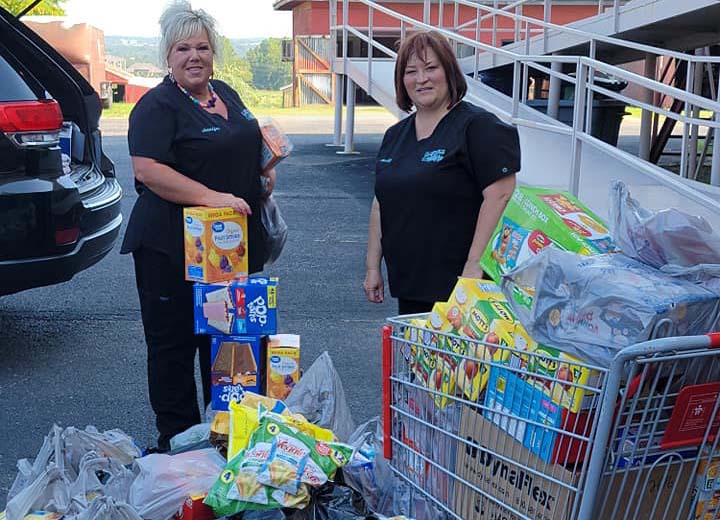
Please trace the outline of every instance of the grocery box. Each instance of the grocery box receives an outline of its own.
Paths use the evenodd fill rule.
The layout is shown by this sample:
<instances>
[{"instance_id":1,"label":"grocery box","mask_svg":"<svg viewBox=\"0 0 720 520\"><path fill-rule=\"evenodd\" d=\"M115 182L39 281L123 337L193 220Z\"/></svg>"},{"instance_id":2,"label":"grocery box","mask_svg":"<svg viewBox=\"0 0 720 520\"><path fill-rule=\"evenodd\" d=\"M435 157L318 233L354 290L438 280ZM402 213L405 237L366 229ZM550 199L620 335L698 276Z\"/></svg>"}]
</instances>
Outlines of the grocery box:
<instances>
[{"instance_id":1,"label":"grocery box","mask_svg":"<svg viewBox=\"0 0 720 520\"><path fill-rule=\"evenodd\" d=\"M260 120L259 125L263 141L261 153L261 166L264 173L275 167L280 161L289 156L290 152L292 151L293 147L286 135L282 132L277 124L271 118Z\"/></svg>"},{"instance_id":2,"label":"grocery box","mask_svg":"<svg viewBox=\"0 0 720 520\"><path fill-rule=\"evenodd\" d=\"M247 218L232 208L184 207L185 278L189 281L211 283L231 280L240 277L246 277L248 273L247 230Z\"/></svg>"},{"instance_id":3,"label":"grocery box","mask_svg":"<svg viewBox=\"0 0 720 520\"><path fill-rule=\"evenodd\" d=\"M247 279L212 284L196 283L194 287L194 329L196 334L236 334L259 335L275 334L277 330L277 291L278 279L273 277L259 276L252 276Z\"/></svg>"},{"instance_id":4,"label":"grocery box","mask_svg":"<svg viewBox=\"0 0 720 520\"><path fill-rule=\"evenodd\" d=\"M291 334L270 335L267 345L267 362L266 393L268 397L285 400L300 378L300 336Z\"/></svg>"},{"instance_id":5,"label":"grocery box","mask_svg":"<svg viewBox=\"0 0 720 520\"><path fill-rule=\"evenodd\" d=\"M495 281L499 283L502 275L509 271L522 262L536 255L540 250L551 245L561 249L587 255L612 252L616 249L605 223L594 213L569 193L552 189L518 186L508 204L491 237L480 263L483 270Z\"/></svg>"},{"instance_id":6,"label":"grocery box","mask_svg":"<svg viewBox=\"0 0 720 520\"><path fill-rule=\"evenodd\" d=\"M211 383L212 409L227 411L230 400L242 401L246 391L261 393L263 366L262 350L263 338L256 336L222 335L224 336L211 336Z\"/></svg>"},{"instance_id":7,"label":"grocery box","mask_svg":"<svg viewBox=\"0 0 720 520\"><path fill-rule=\"evenodd\" d=\"M573 507L575 496L568 486L577 486L580 468L574 473L559 464L548 464L480 414L476 409L466 406L463 409L459 438L473 444L458 448L456 470L459 480L455 483L454 513L461 518L477 520L518 520L529 517L538 520L561 520L574 518ZM687 518L690 511L690 500L686 500L682 492L671 493L674 489L681 490L693 475L694 461L683 461L676 464L662 464L657 467L632 468L618 474L612 479L603 481L601 489L609 498L611 508L617 502L621 506L631 503L635 514L631 518L644 519L655 518L656 511L664 511L664 518ZM607 510L602 517L598 510L598 518L610 518ZM507 504L511 509L499 504Z\"/></svg>"}]
</instances>

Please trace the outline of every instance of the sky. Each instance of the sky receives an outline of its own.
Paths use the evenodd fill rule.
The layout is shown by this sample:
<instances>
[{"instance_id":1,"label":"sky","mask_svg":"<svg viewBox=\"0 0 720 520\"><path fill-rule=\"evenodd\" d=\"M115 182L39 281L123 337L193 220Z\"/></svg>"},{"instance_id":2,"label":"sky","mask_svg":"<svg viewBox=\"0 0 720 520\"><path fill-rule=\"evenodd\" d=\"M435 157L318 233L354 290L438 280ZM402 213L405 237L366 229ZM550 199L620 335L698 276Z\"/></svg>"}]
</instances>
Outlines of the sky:
<instances>
[{"instance_id":1,"label":"sky","mask_svg":"<svg viewBox=\"0 0 720 520\"><path fill-rule=\"evenodd\" d=\"M159 36L158 20L164 8L167 4L167 0L68 0L62 5L72 22L86 22L103 30L106 35L137 36ZM193 9L204 9L218 21L219 29L222 35L232 38L283 37L292 36L292 16L290 11L274 11L272 7L273 0L191 0Z\"/></svg>"}]
</instances>

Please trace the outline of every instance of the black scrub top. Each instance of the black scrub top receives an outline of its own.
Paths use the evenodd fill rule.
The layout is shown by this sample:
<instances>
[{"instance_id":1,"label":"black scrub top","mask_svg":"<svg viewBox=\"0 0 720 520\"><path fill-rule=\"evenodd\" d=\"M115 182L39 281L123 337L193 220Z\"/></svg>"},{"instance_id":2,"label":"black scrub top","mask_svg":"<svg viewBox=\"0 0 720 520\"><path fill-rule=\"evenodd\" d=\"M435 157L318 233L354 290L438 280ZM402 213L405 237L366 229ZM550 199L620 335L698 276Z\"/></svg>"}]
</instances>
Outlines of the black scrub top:
<instances>
[{"instance_id":1,"label":"black scrub top","mask_svg":"<svg viewBox=\"0 0 720 520\"><path fill-rule=\"evenodd\" d=\"M219 80L211 80L216 93L227 106L228 120L217 114L212 114L199 107L166 76L161 84L147 92L139 101L130 115L128 138L130 155L151 158L216 191L229 193L242 198L251 206L252 214L248 219L248 248L250 273L262 270L265 255L264 232L260 219L261 185L261 136L258 123L233 89ZM183 206L165 200L140 183L135 182L139 197L132 212L120 253L129 253L144 247L166 254L184 270Z\"/></svg>"},{"instance_id":2,"label":"black scrub top","mask_svg":"<svg viewBox=\"0 0 720 520\"><path fill-rule=\"evenodd\" d=\"M474 105L461 101L446 114L429 137L418 141L416 137L414 113L387 130L377 157L375 191L381 211L382 252L387 266L390 291L393 297L429 302L446 301L464 267L474 235L484 189L504 176L520 171L520 149L517 131L513 126L502 123L496 116Z\"/></svg>"}]
</instances>

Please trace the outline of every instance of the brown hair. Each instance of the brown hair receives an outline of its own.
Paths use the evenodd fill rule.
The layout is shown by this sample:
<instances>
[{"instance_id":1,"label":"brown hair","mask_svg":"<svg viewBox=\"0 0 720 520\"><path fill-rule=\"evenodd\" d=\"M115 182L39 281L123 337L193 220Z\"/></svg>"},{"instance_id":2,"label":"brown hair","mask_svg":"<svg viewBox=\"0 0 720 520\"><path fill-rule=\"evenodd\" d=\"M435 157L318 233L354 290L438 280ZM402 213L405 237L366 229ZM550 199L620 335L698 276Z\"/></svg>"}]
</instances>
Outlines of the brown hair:
<instances>
[{"instance_id":1,"label":"brown hair","mask_svg":"<svg viewBox=\"0 0 720 520\"><path fill-rule=\"evenodd\" d=\"M409 58L414 54L419 58L424 60L426 56L426 49L429 48L433 50L444 70L448 84L449 102L448 108L452 107L465 96L467 89L466 81L453 51L447 39L437 31L424 31L412 34L401 42L397 57L395 69L395 83L396 101L399 108L407 112L411 111L413 104L405 87L403 79Z\"/></svg>"}]
</instances>

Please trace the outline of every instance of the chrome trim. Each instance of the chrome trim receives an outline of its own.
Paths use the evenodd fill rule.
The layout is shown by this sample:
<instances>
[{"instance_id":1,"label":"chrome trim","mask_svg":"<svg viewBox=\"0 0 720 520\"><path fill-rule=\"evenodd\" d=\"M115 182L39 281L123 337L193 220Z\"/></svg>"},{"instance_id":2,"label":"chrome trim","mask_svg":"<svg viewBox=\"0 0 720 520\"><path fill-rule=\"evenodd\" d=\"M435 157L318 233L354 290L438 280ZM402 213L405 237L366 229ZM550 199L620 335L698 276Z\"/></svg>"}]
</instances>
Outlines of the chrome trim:
<instances>
[{"instance_id":1,"label":"chrome trim","mask_svg":"<svg viewBox=\"0 0 720 520\"><path fill-rule=\"evenodd\" d=\"M79 165L75 165L69 175L69 176L76 185L80 194L86 194L102 186L106 179L103 174L92 165L81 164Z\"/></svg>"},{"instance_id":2,"label":"chrome trim","mask_svg":"<svg viewBox=\"0 0 720 520\"><path fill-rule=\"evenodd\" d=\"M93 195L82 200L84 208L91 210L96 210L106 206L108 206L120 200L122 196L122 189L118 181L114 178L105 178L102 184Z\"/></svg>"}]
</instances>

